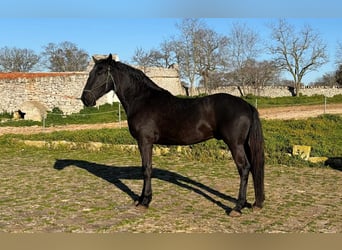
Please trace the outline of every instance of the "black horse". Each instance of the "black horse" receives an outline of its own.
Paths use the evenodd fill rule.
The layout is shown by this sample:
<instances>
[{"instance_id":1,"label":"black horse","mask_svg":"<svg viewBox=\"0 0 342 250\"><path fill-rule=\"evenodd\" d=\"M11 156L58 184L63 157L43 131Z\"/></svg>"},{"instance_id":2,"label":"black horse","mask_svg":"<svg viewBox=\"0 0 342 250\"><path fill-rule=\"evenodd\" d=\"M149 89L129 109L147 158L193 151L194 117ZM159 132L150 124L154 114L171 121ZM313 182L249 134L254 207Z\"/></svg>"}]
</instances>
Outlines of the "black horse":
<instances>
[{"instance_id":1,"label":"black horse","mask_svg":"<svg viewBox=\"0 0 342 250\"><path fill-rule=\"evenodd\" d=\"M231 214L236 216L241 214L241 210L248 205L246 197L248 177L251 170L254 184L255 198L254 208L262 208L264 200L264 142L262 130L257 110L252 106L240 98L227 94L217 94L199 98L177 98L166 90L159 87L141 71L125 64L113 60L111 53L108 58L98 60L93 58L95 64L90 73L81 97L85 106L92 106L96 105L96 100L111 90L115 91L123 106L127 115L127 119L130 133L137 141L142 160L142 166L144 181L142 192L136 204L147 207L152 199L151 175L152 171L152 150L153 144L173 145L186 145L198 143L213 138L224 141L228 146L237 167L240 177L240 185L237 203Z\"/></svg>"}]
</instances>

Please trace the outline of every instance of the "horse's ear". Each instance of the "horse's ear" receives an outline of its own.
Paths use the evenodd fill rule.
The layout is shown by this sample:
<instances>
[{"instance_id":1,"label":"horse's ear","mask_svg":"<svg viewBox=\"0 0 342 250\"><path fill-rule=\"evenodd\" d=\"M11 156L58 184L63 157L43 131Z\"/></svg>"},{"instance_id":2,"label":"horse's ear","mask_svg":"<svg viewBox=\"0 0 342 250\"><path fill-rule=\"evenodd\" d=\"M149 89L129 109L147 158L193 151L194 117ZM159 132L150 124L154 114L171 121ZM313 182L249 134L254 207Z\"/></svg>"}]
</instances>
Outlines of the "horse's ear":
<instances>
[{"instance_id":1,"label":"horse's ear","mask_svg":"<svg viewBox=\"0 0 342 250\"><path fill-rule=\"evenodd\" d=\"M98 62L98 61L93 55L92 58L95 64Z\"/></svg>"},{"instance_id":2,"label":"horse's ear","mask_svg":"<svg viewBox=\"0 0 342 250\"><path fill-rule=\"evenodd\" d=\"M108 62L110 62L114 59L112 59L112 54L110 53L107 59Z\"/></svg>"}]
</instances>

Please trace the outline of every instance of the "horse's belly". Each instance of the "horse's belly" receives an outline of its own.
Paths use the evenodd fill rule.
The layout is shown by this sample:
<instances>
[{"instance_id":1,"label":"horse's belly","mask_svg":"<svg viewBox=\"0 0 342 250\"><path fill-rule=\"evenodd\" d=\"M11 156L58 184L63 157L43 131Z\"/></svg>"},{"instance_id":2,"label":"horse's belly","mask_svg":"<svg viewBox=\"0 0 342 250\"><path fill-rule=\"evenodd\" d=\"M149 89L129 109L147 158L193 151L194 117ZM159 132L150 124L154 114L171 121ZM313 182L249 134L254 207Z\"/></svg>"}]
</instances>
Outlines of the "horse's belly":
<instances>
[{"instance_id":1,"label":"horse's belly","mask_svg":"<svg viewBox=\"0 0 342 250\"><path fill-rule=\"evenodd\" d=\"M197 124L197 126L193 126L187 127L174 125L171 129L160 132L158 144L169 145L188 145L197 143L210 139L214 137L214 135L212 127L207 124Z\"/></svg>"}]
</instances>

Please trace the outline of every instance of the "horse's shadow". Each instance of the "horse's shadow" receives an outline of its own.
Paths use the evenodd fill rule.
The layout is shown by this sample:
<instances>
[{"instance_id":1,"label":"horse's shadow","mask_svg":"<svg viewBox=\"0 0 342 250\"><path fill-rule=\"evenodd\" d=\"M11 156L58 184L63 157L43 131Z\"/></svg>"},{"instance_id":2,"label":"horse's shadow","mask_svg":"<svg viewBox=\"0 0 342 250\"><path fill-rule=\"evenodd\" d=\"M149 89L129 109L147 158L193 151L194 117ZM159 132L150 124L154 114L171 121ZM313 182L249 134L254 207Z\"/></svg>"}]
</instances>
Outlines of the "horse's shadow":
<instances>
[{"instance_id":1,"label":"horse's shadow","mask_svg":"<svg viewBox=\"0 0 342 250\"><path fill-rule=\"evenodd\" d=\"M135 166L110 166L81 160L63 159L57 159L53 167L58 170L62 170L66 167L71 166L75 166L86 170L90 173L107 181L115 185L119 189L127 194L134 200L138 199L139 195L134 192L125 184L120 179L137 180L142 180L142 172L141 167ZM232 208L215 199L215 196L230 202L235 203L238 201L234 198L224 194L201 183L174 172L158 168L154 168L152 178L154 178L174 184L178 186L192 191L202 196L225 210L228 215L232 210Z\"/></svg>"},{"instance_id":2,"label":"horse's shadow","mask_svg":"<svg viewBox=\"0 0 342 250\"><path fill-rule=\"evenodd\" d=\"M330 157L329 159L328 157L328 161L327 159L324 164L325 166L329 166L334 169L341 171L342 171L342 157Z\"/></svg>"}]
</instances>

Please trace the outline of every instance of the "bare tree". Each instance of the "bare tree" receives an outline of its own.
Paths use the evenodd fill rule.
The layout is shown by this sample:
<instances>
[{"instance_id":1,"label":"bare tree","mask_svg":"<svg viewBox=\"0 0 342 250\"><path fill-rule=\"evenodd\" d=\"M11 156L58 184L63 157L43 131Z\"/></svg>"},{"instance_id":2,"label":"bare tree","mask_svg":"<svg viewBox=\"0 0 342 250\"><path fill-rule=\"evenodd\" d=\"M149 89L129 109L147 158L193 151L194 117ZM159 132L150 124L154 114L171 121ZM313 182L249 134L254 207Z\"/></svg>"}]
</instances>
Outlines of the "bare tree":
<instances>
[{"instance_id":1,"label":"bare tree","mask_svg":"<svg viewBox=\"0 0 342 250\"><path fill-rule=\"evenodd\" d=\"M279 69L273 61L262 61L257 64L258 72L257 86L258 88L263 87L269 85L275 84L275 82L279 81L280 70Z\"/></svg>"},{"instance_id":2,"label":"bare tree","mask_svg":"<svg viewBox=\"0 0 342 250\"><path fill-rule=\"evenodd\" d=\"M336 57L335 62L337 66L337 68L334 75L334 82L342 86L342 42L340 41L338 41L337 44Z\"/></svg>"},{"instance_id":3,"label":"bare tree","mask_svg":"<svg viewBox=\"0 0 342 250\"><path fill-rule=\"evenodd\" d=\"M253 59L251 59L246 61L240 71L239 71L241 75L243 75L245 79L244 80L246 85L251 86L252 86L256 89L258 89L271 84L277 79L279 74L279 70L276 66L274 62L270 61L265 61L259 62Z\"/></svg>"},{"instance_id":4,"label":"bare tree","mask_svg":"<svg viewBox=\"0 0 342 250\"><path fill-rule=\"evenodd\" d=\"M212 89L218 88L224 86L228 86L231 82L230 83L231 78L231 74L220 70L217 70L209 72L209 77L208 75L209 82L207 83L210 87ZM204 78L202 78L199 83L200 86L202 87L206 86L204 84Z\"/></svg>"},{"instance_id":5,"label":"bare tree","mask_svg":"<svg viewBox=\"0 0 342 250\"><path fill-rule=\"evenodd\" d=\"M226 60L226 56L225 52L229 41L227 37L217 33L211 29L207 28L200 28L194 35L194 41L196 45L196 66L198 74L202 76L203 80L203 84L206 91L210 91L215 85L210 78L211 74L210 73L217 70L222 67Z\"/></svg>"},{"instance_id":6,"label":"bare tree","mask_svg":"<svg viewBox=\"0 0 342 250\"><path fill-rule=\"evenodd\" d=\"M319 77L315 82L311 83L311 85L318 86L330 86L328 87L336 86L338 79L338 70L335 72L329 72L322 75L324 76ZM341 74L340 78L342 76ZM342 78L340 79L341 81L342 79Z\"/></svg>"},{"instance_id":7,"label":"bare tree","mask_svg":"<svg viewBox=\"0 0 342 250\"><path fill-rule=\"evenodd\" d=\"M200 77L197 70L198 69L197 64L198 56L195 56L198 54L197 49L195 36L196 32L205 26L203 22L199 19L187 18L189 19L183 19L181 23L176 24L176 26L179 30L180 34L178 38L174 39L174 47L178 64L180 69L180 75L184 82L189 84L190 91L190 95L192 95L193 88L195 83Z\"/></svg>"},{"instance_id":8,"label":"bare tree","mask_svg":"<svg viewBox=\"0 0 342 250\"><path fill-rule=\"evenodd\" d=\"M132 62L144 68L149 67L162 67L167 68L171 66L172 64L176 62L175 58L174 47L172 41L166 41L162 42L159 49L152 49L146 52L143 48L139 47L136 49L134 54L132 58Z\"/></svg>"},{"instance_id":9,"label":"bare tree","mask_svg":"<svg viewBox=\"0 0 342 250\"><path fill-rule=\"evenodd\" d=\"M342 65L341 63L336 71L335 75L335 79L336 83L338 83L341 87L342 85Z\"/></svg>"},{"instance_id":10,"label":"bare tree","mask_svg":"<svg viewBox=\"0 0 342 250\"><path fill-rule=\"evenodd\" d=\"M15 47L13 48L5 47L0 50L0 67L2 71L13 72L28 72L32 70L37 64L38 63L40 58L33 50L27 49L20 49Z\"/></svg>"},{"instance_id":11,"label":"bare tree","mask_svg":"<svg viewBox=\"0 0 342 250\"><path fill-rule=\"evenodd\" d=\"M168 39L163 41L160 46L160 51L161 55L160 60L162 61L162 65L164 65L164 67L168 68L172 65L176 63L177 63L176 54L175 47L176 49L175 43L172 39Z\"/></svg>"},{"instance_id":12,"label":"bare tree","mask_svg":"<svg viewBox=\"0 0 342 250\"><path fill-rule=\"evenodd\" d=\"M153 62L153 59L151 58L151 54L150 52L146 52L142 47L140 47L136 49L132 58L132 62L138 66L142 67L144 70L145 72L146 67L152 66Z\"/></svg>"},{"instance_id":13,"label":"bare tree","mask_svg":"<svg viewBox=\"0 0 342 250\"><path fill-rule=\"evenodd\" d=\"M316 70L321 66L327 62L326 46L321 39L319 34L314 31L310 26L305 26L298 31L283 19L280 19L278 23L271 26L273 43L270 47L270 51L274 56L274 60L281 70L289 72L292 76L296 95L299 93L302 82L302 78L311 71Z\"/></svg>"},{"instance_id":14,"label":"bare tree","mask_svg":"<svg viewBox=\"0 0 342 250\"><path fill-rule=\"evenodd\" d=\"M79 49L76 44L66 41L58 44L50 43L44 47L44 51L42 54L45 59L45 64L50 71L60 72L71 71L84 71L88 64L89 60L89 56L87 52L82 49Z\"/></svg>"},{"instance_id":15,"label":"bare tree","mask_svg":"<svg viewBox=\"0 0 342 250\"><path fill-rule=\"evenodd\" d=\"M179 72L182 79L190 88L190 93L195 85L201 78L206 90L209 90L216 85L210 79L212 72L222 68L227 58L227 54L225 53L227 50L228 38L215 32L214 30L208 28L205 23L198 19L193 19L184 19L176 25L180 32L179 36L168 39L161 43L159 48L146 51L141 48L137 48L132 59L132 62L144 68L151 66L168 67L175 63L179 65Z\"/></svg>"},{"instance_id":16,"label":"bare tree","mask_svg":"<svg viewBox=\"0 0 342 250\"><path fill-rule=\"evenodd\" d=\"M192 91L195 84L201 79L206 91L215 86L210 79L214 75L213 72L223 67L223 64L226 60L226 53L225 53L228 42L228 37L221 35L209 28L207 26L201 19L183 19L181 23L177 24L177 28L180 30L180 34L178 38L174 39L173 46L176 57L176 60L179 65L180 74L184 81L188 83L190 88L190 92Z\"/></svg>"},{"instance_id":17,"label":"bare tree","mask_svg":"<svg viewBox=\"0 0 342 250\"><path fill-rule=\"evenodd\" d=\"M235 81L239 86L243 88L246 83L246 77L243 73L242 69L248 61L257 58L261 50L260 45L261 40L256 32L250 28L246 24L240 23L234 23L231 29L229 36L230 41L228 46L230 55L230 66L235 74Z\"/></svg>"},{"instance_id":18,"label":"bare tree","mask_svg":"<svg viewBox=\"0 0 342 250\"><path fill-rule=\"evenodd\" d=\"M341 65L342 63L342 42L340 41L338 41L337 44L336 57L335 62L337 65Z\"/></svg>"}]
</instances>

